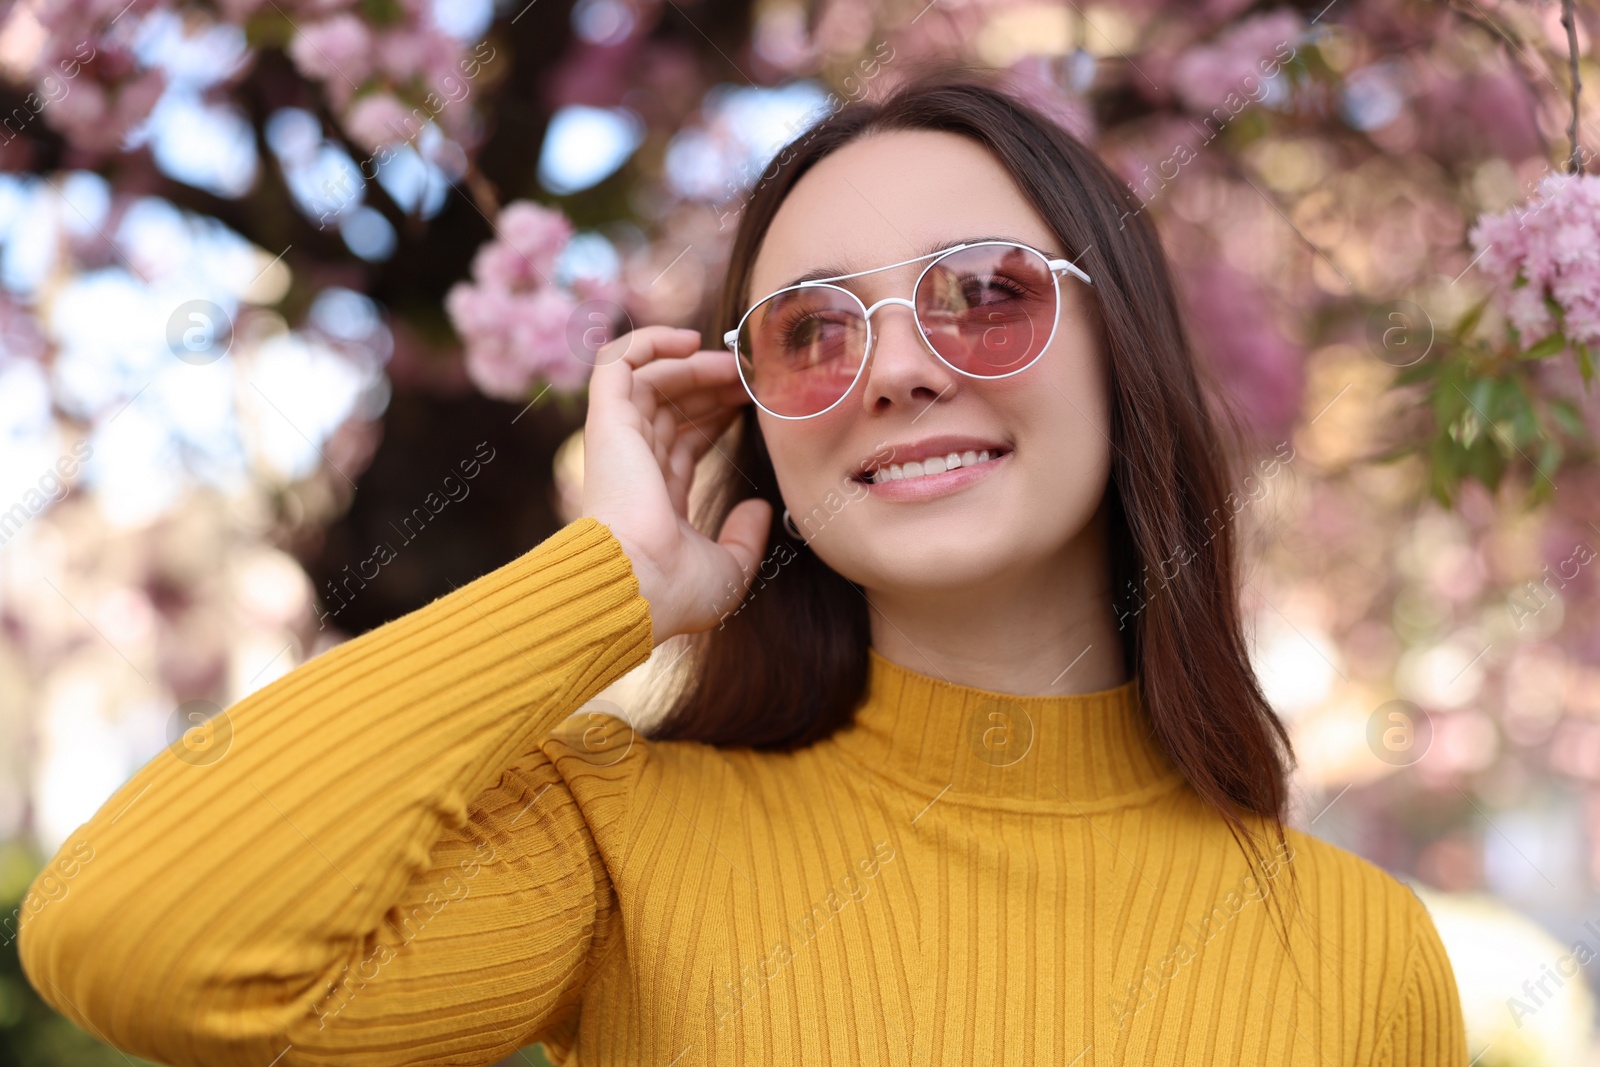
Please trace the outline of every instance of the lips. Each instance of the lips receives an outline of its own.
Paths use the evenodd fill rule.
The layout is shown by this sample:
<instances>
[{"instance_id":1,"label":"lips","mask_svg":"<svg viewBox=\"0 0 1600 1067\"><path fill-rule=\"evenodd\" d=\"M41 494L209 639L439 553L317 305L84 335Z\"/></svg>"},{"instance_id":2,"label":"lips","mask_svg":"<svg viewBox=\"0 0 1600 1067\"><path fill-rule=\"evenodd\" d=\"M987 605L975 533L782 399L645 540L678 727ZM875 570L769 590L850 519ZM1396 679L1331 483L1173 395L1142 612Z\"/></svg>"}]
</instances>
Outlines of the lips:
<instances>
[{"instance_id":1,"label":"lips","mask_svg":"<svg viewBox=\"0 0 1600 1067\"><path fill-rule=\"evenodd\" d=\"M880 480L875 476L880 469L889 472L882 478L889 479L898 468L901 477L933 473L954 467L974 465L985 451L991 459L1012 452L1010 446L996 439L967 435L947 435L932 436L912 441L882 445L858 466L852 476L857 481L871 483ZM929 472L929 461L937 470Z\"/></svg>"}]
</instances>

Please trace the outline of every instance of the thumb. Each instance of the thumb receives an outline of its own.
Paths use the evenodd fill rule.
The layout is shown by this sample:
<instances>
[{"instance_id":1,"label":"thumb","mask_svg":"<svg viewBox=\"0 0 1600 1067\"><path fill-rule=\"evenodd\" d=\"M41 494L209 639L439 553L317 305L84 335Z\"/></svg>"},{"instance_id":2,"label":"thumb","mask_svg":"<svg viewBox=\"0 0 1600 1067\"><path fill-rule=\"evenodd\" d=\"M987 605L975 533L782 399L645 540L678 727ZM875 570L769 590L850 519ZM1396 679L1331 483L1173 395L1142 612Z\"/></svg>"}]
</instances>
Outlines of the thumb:
<instances>
[{"instance_id":1,"label":"thumb","mask_svg":"<svg viewBox=\"0 0 1600 1067\"><path fill-rule=\"evenodd\" d=\"M771 504L761 498L749 498L736 505L729 513L722 526L717 543L729 552L738 565L746 583L758 565L768 538L773 511Z\"/></svg>"}]
</instances>

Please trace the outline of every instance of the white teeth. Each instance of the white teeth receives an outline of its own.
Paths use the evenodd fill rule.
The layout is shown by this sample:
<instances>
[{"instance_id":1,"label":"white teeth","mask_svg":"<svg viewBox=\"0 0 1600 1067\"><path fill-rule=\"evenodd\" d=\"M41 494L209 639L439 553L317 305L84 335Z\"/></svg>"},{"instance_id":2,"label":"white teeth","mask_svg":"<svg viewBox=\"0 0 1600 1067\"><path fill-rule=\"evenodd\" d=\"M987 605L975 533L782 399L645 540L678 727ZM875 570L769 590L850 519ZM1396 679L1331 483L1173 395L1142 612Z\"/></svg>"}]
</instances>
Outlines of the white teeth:
<instances>
[{"instance_id":1,"label":"white teeth","mask_svg":"<svg viewBox=\"0 0 1600 1067\"><path fill-rule=\"evenodd\" d=\"M978 452L950 453L943 457L934 456L919 462L913 461L903 465L893 464L873 471L869 477L873 484L942 473L961 467L968 467L988 461L999 455L988 450Z\"/></svg>"}]
</instances>

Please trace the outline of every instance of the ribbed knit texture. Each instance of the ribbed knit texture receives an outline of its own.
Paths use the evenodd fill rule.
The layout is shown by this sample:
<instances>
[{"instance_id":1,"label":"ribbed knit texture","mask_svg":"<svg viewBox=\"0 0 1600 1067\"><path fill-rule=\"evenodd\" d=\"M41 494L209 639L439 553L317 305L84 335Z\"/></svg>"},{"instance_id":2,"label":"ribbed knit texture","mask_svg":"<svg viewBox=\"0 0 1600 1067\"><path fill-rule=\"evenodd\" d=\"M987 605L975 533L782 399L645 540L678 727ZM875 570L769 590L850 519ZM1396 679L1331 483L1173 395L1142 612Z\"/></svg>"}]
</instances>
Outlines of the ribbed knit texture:
<instances>
[{"instance_id":1,"label":"ribbed knit texture","mask_svg":"<svg viewBox=\"0 0 1600 1067\"><path fill-rule=\"evenodd\" d=\"M605 526L585 518L481 579L310 661L227 710L235 736L222 758L200 766L168 749L145 766L63 845L51 900L25 909L19 944L25 970L44 998L102 1039L159 1062L210 1067L491 1063L538 1039L566 1064L1046 1064L1062 1067L1148 1064L1465 1066L1463 1019L1451 969L1430 918L1412 891L1368 862L1297 831L1262 880L1254 880L1223 822L1200 801L1149 736L1135 681L1099 694L1012 698L918 674L872 653L869 691L853 726L799 753L773 754L644 739L611 714L570 714L650 653L652 623L626 556ZM1286 901L1291 866L1300 892L1286 953L1262 893Z\"/></svg>"}]
</instances>

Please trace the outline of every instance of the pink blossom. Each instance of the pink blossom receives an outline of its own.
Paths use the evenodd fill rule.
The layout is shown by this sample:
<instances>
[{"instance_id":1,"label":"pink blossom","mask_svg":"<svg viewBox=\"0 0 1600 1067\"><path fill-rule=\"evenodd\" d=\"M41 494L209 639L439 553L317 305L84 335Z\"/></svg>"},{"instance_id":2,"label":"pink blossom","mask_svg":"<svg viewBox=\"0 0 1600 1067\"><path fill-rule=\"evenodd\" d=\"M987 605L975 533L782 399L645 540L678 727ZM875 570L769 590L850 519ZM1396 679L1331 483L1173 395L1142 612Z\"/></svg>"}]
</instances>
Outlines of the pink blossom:
<instances>
[{"instance_id":1,"label":"pink blossom","mask_svg":"<svg viewBox=\"0 0 1600 1067\"><path fill-rule=\"evenodd\" d=\"M1593 338L1600 337L1600 305L1590 304L1567 310L1564 315L1568 337L1575 338ZM1592 346L1594 342L1590 341L1588 342Z\"/></svg>"},{"instance_id":2,"label":"pink blossom","mask_svg":"<svg viewBox=\"0 0 1600 1067\"><path fill-rule=\"evenodd\" d=\"M1193 327L1196 352L1214 365L1247 421L1263 439L1282 440L1299 416L1303 382L1303 352L1280 332L1273 322L1270 297L1254 279L1221 261L1193 263L1180 268L1182 291Z\"/></svg>"},{"instance_id":3,"label":"pink blossom","mask_svg":"<svg viewBox=\"0 0 1600 1067\"><path fill-rule=\"evenodd\" d=\"M79 83L70 85L66 94L44 110L44 117L52 126L75 138L82 131L89 131L102 123L108 109L108 95L103 87L95 82L84 79Z\"/></svg>"},{"instance_id":4,"label":"pink blossom","mask_svg":"<svg viewBox=\"0 0 1600 1067\"><path fill-rule=\"evenodd\" d=\"M1192 111L1205 112L1222 105L1231 93L1242 99L1252 97L1259 99L1265 74L1279 67L1302 31L1301 16L1287 9L1281 9L1243 21L1224 32L1213 43L1192 48L1177 59L1171 73L1178 96Z\"/></svg>"},{"instance_id":5,"label":"pink blossom","mask_svg":"<svg viewBox=\"0 0 1600 1067\"><path fill-rule=\"evenodd\" d=\"M338 79L359 84L371 71L372 36L365 22L353 14L341 13L324 20L303 25L288 46L287 52L299 70L308 77L324 81Z\"/></svg>"},{"instance_id":6,"label":"pink blossom","mask_svg":"<svg viewBox=\"0 0 1600 1067\"><path fill-rule=\"evenodd\" d=\"M126 131L144 120L150 113L166 89L165 79L161 71L151 70L130 81L124 82L119 88L114 110L115 122L121 131Z\"/></svg>"},{"instance_id":7,"label":"pink blossom","mask_svg":"<svg viewBox=\"0 0 1600 1067\"><path fill-rule=\"evenodd\" d=\"M1492 297L1517 331L1524 346L1559 328L1571 342L1600 346L1600 176L1553 174L1541 181L1533 197L1525 204L1480 219L1468 233L1481 269L1490 282ZM1545 298L1553 299L1561 309L1559 319L1551 316Z\"/></svg>"},{"instance_id":8,"label":"pink blossom","mask_svg":"<svg viewBox=\"0 0 1600 1067\"><path fill-rule=\"evenodd\" d=\"M459 282L446 296L446 307L465 344L467 373L476 386L487 395L512 400L525 398L536 379L548 381L555 389L571 390L582 386L591 368L574 356L568 347L567 328L577 302L568 294L553 287L542 287L530 293L516 294Z\"/></svg>"},{"instance_id":9,"label":"pink blossom","mask_svg":"<svg viewBox=\"0 0 1600 1067\"><path fill-rule=\"evenodd\" d=\"M408 140L408 131L416 127L408 125L412 110L391 94L379 92L360 96L345 114L343 124L351 139L368 152L376 152L382 145L399 143Z\"/></svg>"},{"instance_id":10,"label":"pink blossom","mask_svg":"<svg viewBox=\"0 0 1600 1067\"><path fill-rule=\"evenodd\" d=\"M580 104L601 107L611 107L620 103L628 89L632 70L638 64L641 53L649 51L641 37L631 37L619 44L603 46L577 41L555 65L549 76L548 96L553 106Z\"/></svg>"},{"instance_id":11,"label":"pink blossom","mask_svg":"<svg viewBox=\"0 0 1600 1067\"><path fill-rule=\"evenodd\" d=\"M114 84L108 88L83 76L68 84L67 93L41 112L50 124L60 130L78 146L96 152L111 153L119 150L128 131L146 119L165 88L163 74L152 69L129 81Z\"/></svg>"},{"instance_id":12,"label":"pink blossom","mask_svg":"<svg viewBox=\"0 0 1600 1067\"><path fill-rule=\"evenodd\" d=\"M415 25L404 25L380 32L374 41L377 65L396 81L407 81L420 75L436 74L441 76L455 66L462 52L459 43L435 30Z\"/></svg>"},{"instance_id":13,"label":"pink blossom","mask_svg":"<svg viewBox=\"0 0 1600 1067\"><path fill-rule=\"evenodd\" d=\"M1514 276L1521 259L1526 255L1525 233L1514 212L1483 216L1468 235L1478 254L1477 264L1489 276L1503 275Z\"/></svg>"},{"instance_id":14,"label":"pink blossom","mask_svg":"<svg viewBox=\"0 0 1600 1067\"><path fill-rule=\"evenodd\" d=\"M1547 335L1553 327L1553 321L1543 301L1542 292L1534 287L1528 286L1513 291L1506 299L1504 309L1509 319L1523 337L1531 341Z\"/></svg>"},{"instance_id":15,"label":"pink blossom","mask_svg":"<svg viewBox=\"0 0 1600 1067\"><path fill-rule=\"evenodd\" d=\"M513 290L530 288L546 281L553 270L555 259L573 234L573 227L563 214L528 201L516 201L503 207L496 224L497 238L482 247L473 259L472 274L479 283Z\"/></svg>"},{"instance_id":16,"label":"pink blossom","mask_svg":"<svg viewBox=\"0 0 1600 1067\"><path fill-rule=\"evenodd\" d=\"M572 289L576 297L581 301L597 300L619 305L626 295L626 287L621 280L616 278L605 279L581 275L573 279Z\"/></svg>"},{"instance_id":17,"label":"pink blossom","mask_svg":"<svg viewBox=\"0 0 1600 1067\"><path fill-rule=\"evenodd\" d=\"M524 399L535 381L542 380L561 390L579 389L586 381L591 367L573 354L567 332L579 299L591 296L590 286L581 286L577 294L553 280L555 260L573 235L573 227L564 214L529 201L517 201L503 207L496 224L496 237L481 248L473 260L473 281L455 284L446 297L445 307L465 347L466 370L473 383L485 394L506 399Z\"/></svg>"},{"instance_id":18,"label":"pink blossom","mask_svg":"<svg viewBox=\"0 0 1600 1067\"><path fill-rule=\"evenodd\" d=\"M1065 93L1053 76L1049 61L1043 57L1027 56L1015 63L1004 76L1003 85L1013 96L1044 114L1079 140L1093 142L1096 132L1093 116L1082 96Z\"/></svg>"}]
</instances>

